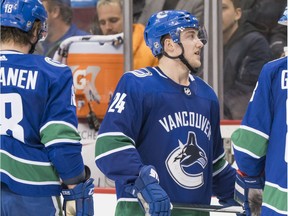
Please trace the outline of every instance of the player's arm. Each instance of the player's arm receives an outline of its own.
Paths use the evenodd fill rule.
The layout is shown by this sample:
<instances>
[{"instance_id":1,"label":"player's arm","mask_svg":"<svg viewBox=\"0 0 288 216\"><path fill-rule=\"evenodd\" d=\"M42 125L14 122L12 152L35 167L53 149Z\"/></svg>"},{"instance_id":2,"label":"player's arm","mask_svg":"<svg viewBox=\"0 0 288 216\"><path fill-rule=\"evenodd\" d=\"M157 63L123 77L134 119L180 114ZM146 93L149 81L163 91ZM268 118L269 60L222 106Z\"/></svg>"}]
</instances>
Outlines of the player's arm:
<instances>
[{"instance_id":1,"label":"player's arm","mask_svg":"<svg viewBox=\"0 0 288 216\"><path fill-rule=\"evenodd\" d=\"M141 129L144 116L143 106L143 93L144 91L142 85L137 82L141 82L132 74L125 74L118 83L113 96L101 125L96 142L96 150L95 148L96 163L100 170L109 178L113 180L120 180L121 182L128 183L135 181L143 165L142 161L137 149L136 142Z\"/></svg>"},{"instance_id":2,"label":"player's arm","mask_svg":"<svg viewBox=\"0 0 288 216\"><path fill-rule=\"evenodd\" d=\"M270 95L271 81L272 79L269 77L276 68L270 68L269 65L265 65L263 68L249 103L241 124L239 128L232 134L231 139L233 141L233 145L235 160L240 170L249 176L259 176L263 172L265 165L265 158L268 145L269 136L271 128L272 121L272 117L274 112L273 107L273 99Z\"/></svg>"},{"instance_id":3,"label":"player's arm","mask_svg":"<svg viewBox=\"0 0 288 216\"><path fill-rule=\"evenodd\" d=\"M213 185L213 195L217 197L220 203L224 205L233 205L238 204L234 200L234 190L236 170L225 160L225 153L223 145L223 140L221 136L220 127L219 102L217 100L212 104L211 111L213 117L211 120L212 131L213 147L213 177L212 181Z\"/></svg>"},{"instance_id":4,"label":"player's arm","mask_svg":"<svg viewBox=\"0 0 288 216\"><path fill-rule=\"evenodd\" d=\"M233 133L231 138L233 142L234 154L237 165L239 169L236 176L235 191L235 200L242 205L243 205L247 213L260 214L262 199L262 190L264 187L264 173L266 150L267 150L270 131L270 127L272 122L271 115L272 117L272 109L270 95L270 88L271 84L269 76L271 70L265 65L259 77L258 83L255 88L240 128ZM263 118L263 113L267 114ZM258 110L260 106L262 110Z\"/></svg>"},{"instance_id":5,"label":"player's arm","mask_svg":"<svg viewBox=\"0 0 288 216\"><path fill-rule=\"evenodd\" d=\"M143 109L146 103L143 102L143 95L144 89L141 89L142 85L138 83L139 79L134 80L134 75L130 74L123 77L119 82L110 105L100 128L96 143L96 163L100 170L109 178L121 183L124 187L121 195L125 194L125 197L133 197L137 198L144 211L150 215L159 215L168 216L170 209L170 200L166 193L159 184L158 176L155 168L149 165L144 165L138 152L136 141L140 132L145 116Z\"/></svg>"},{"instance_id":6,"label":"player's arm","mask_svg":"<svg viewBox=\"0 0 288 216\"><path fill-rule=\"evenodd\" d=\"M87 215L93 215L93 197L92 197L94 189L93 181L90 177L89 169L85 169L81 152L82 146L77 128L78 122L77 123L76 109L74 101L74 94L72 88L72 71L67 67L61 69L56 66L54 70L59 70L60 76L56 76L50 80L48 104L45 108L43 119L43 125L40 130L41 141L44 145L45 149L48 153L48 157L55 168L63 184L64 210L68 214L66 207L67 201L74 200L73 203L76 203L74 212L87 212Z\"/></svg>"},{"instance_id":7,"label":"player's arm","mask_svg":"<svg viewBox=\"0 0 288 216\"><path fill-rule=\"evenodd\" d=\"M49 81L49 98L46 98L48 102L46 106L42 121L42 125L40 128L40 135L41 141L44 145L50 160L62 181L66 184L76 184L82 181L85 177L84 165L82 155L81 156L82 145L80 142L81 138L77 129L78 123L76 112L76 107L74 101L74 93L72 89L73 83L71 70L67 67L55 66L54 70L58 72L57 76L53 77Z\"/></svg>"},{"instance_id":8,"label":"player's arm","mask_svg":"<svg viewBox=\"0 0 288 216\"><path fill-rule=\"evenodd\" d=\"M213 164L213 195L217 197L218 198L220 203L224 205L235 205L236 203L234 200L234 193L235 179L236 171L224 158L225 154L222 154Z\"/></svg>"}]
</instances>

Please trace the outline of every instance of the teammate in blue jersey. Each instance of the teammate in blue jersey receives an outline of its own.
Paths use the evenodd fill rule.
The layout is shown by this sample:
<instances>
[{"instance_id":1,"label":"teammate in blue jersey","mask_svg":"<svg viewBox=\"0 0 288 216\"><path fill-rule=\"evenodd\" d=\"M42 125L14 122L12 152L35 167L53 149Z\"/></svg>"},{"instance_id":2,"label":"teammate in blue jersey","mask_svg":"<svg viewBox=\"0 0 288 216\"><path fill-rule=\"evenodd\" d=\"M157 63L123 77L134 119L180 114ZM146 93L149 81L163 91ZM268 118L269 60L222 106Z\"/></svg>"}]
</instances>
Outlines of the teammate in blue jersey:
<instances>
[{"instance_id":1,"label":"teammate in blue jersey","mask_svg":"<svg viewBox=\"0 0 288 216\"><path fill-rule=\"evenodd\" d=\"M260 75L253 94L251 98L245 115L242 121L240 128L232 134L232 139L234 143L234 149L235 159L239 169L235 187L236 191L235 193L236 197L244 206L248 215L253 214L268 216L275 216L288 215L288 178L287 176L288 164L288 82L287 56L278 59L265 64ZM287 7L283 16L278 22L287 26ZM263 201L262 199L262 192L263 187ZM256 207L260 202L260 207Z\"/></svg>"},{"instance_id":2,"label":"teammate in blue jersey","mask_svg":"<svg viewBox=\"0 0 288 216\"><path fill-rule=\"evenodd\" d=\"M107 177L115 181L117 197L116 215L134 216L144 215L144 211L149 215L182 215L206 215L210 214L193 211L172 209L170 203L193 204L210 204L211 196L215 194L222 203L234 204L235 171L224 159L224 151L220 131L219 103L213 89L201 79L195 75L195 69L201 66L200 56L205 40L202 36L204 32L200 27L196 18L186 11L170 10L172 11L163 11L152 15L145 29L145 41L159 61L159 66L126 72L120 80L99 131L96 143L96 164Z\"/></svg>"},{"instance_id":3,"label":"teammate in blue jersey","mask_svg":"<svg viewBox=\"0 0 288 216\"><path fill-rule=\"evenodd\" d=\"M0 165L1 193L1 215L10 216L40 216L63 215L60 198L61 191L64 199L63 207L66 215L93 215L93 194L94 188L93 181L90 177L90 170L84 166L81 151L80 137L77 131L77 120L72 81L72 72L67 66L54 62L49 58L32 54L36 43L45 35L46 29L45 23L47 15L41 1L35 0L1 0L1 7L0 20L1 24L0 77L0 124L1 146L0 155L1 161Z\"/></svg>"}]
</instances>

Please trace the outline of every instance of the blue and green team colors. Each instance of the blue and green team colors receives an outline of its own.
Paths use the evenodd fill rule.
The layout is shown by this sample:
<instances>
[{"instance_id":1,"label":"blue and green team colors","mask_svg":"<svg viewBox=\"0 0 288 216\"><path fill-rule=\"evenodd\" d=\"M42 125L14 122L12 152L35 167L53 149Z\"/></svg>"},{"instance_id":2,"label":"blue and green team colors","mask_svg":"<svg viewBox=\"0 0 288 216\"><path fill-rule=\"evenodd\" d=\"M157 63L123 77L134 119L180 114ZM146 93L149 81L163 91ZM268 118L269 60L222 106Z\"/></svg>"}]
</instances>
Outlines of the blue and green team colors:
<instances>
[{"instance_id":1,"label":"blue and green team colors","mask_svg":"<svg viewBox=\"0 0 288 216\"><path fill-rule=\"evenodd\" d=\"M240 170L250 176L257 176L264 172L265 174L265 184L263 196L262 215L277 216L288 215L287 205L288 201L288 184L287 180L288 160L288 100L287 96L288 92L288 81L287 56L277 60L267 63L263 68L251 99L241 125L239 129L233 133L232 138L234 146L235 159Z\"/></svg>"},{"instance_id":2,"label":"blue and green team colors","mask_svg":"<svg viewBox=\"0 0 288 216\"><path fill-rule=\"evenodd\" d=\"M68 181L82 174L84 167L81 155L81 150L80 137L76 129L77 125L76 110L74 102L74 96L71 70L66 66L53 61L49 58L35 55L24 55L20 53L11 51L1 51L0 56L1 67L0 70L0 82L1 86L0 101L0 118L1 148L0 153L1 161L0 165L1 177L1 182L6 183L11 190L22 195L35 196L52 196L59 195L61 187L60 178L63 182Z\"/></svg>"},{"instance_id":3,"label":"blue and green team colors","mask_svg":"<svg viewBox=\"0 0 288 216\"><path fill-rule=\"evenodd\" d=\"M153 68L148 67L140 70L126 72L121 79L115 91L99 132L96 143L96 163L103 173L111 179L115 180L118 202L115 215L143 215L137 200L125 192L125 186L136 179L143 164L155 166L159 176L160 184L168 194L172 202L177 203L210 204L212 194L223 200L233 197L235 175L235 171L224 159L224 153L223 144L220 133L218 100L213 90L198 77L190 76L190 86L178 85L170 79L157 67ZM172 210L173 215L191 215L191 211L185 212ZM199 215L199 212L194 214Z\"/></svg>"}]
</instances>

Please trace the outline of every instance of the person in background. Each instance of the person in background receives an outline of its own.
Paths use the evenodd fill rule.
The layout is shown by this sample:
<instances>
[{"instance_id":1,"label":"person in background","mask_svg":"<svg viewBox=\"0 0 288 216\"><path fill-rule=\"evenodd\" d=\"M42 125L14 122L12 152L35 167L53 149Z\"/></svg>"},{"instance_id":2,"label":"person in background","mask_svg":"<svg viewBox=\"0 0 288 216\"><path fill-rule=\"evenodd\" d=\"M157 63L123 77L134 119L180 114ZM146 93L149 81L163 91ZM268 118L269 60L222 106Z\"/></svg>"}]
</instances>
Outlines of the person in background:
<instances>
[{"instance_id":1,"label":"person in background","mask_svg":"<svg viewBox=\"0 0 288 216\"><path fill-rule=\"evenodd\" d=\"M223 38L224 51L223 56L224 96L224 119L242 119L261 70L262 66L270 60L271 60L271 51L267 40L255 27L248 22L246 22L239 24L242 12L241 7L241 0L222 0L222 16Z\"/></svg>"},{"instance_id":2,"label":"person in background","mask_svg":"<svg viewBox=\"0 0 288 216\"><path fill-rule=\"evenodd\" d=\"M115 215L135 216L150 215L159 215L204 216L210 213L188 210L181 210L174 207L170 213L170 203L195 204L210 204L212 195L216 196L222 204L237 204L234 200L235 169L224 159L225 154L220 132L220 123L219 102L213 89L195 74L197 68L201 66L201 51L207 38L202 38L204 33L196 17L186 11L178 10L168 10L159 12L151 16L145 29L145 40L152 52L159 60L159 65L126 72L119 81L106 114L100 128L96 142L95 161L100 170L110 179L115 181L118 202L117 203Z\"/></svg>"},{"instance_id":3,"label":"person in background","mask_svg":"<svg viewBox=\"0 0 288 216\"><path fill-rule=\"evenodd\" d=\"M282 15L285 8L287 4L287 0L242 0L241 2L242 6L241 7L243 12L241 22L248 22L255 26L258 30L260 32L265 36L268 41L270 48L272 52L272 59L279 58L283 53L283 49L287 44L287 27L282 25L278 25L278 20Z\"/></svg>"},{"instance_id":4,"label":"person in background","mask_svg":"<svg viewBox=\"0 0 288 216\"><path fill-rule=\"evenodd\" d=\"M144 24L142 25L146 25L151 15L159 11L166 10L174 10L172 9L181 10L187 10L191 13L196 16L196 17L199 21L200 25L203 26L204 16L204 1L202 0L156 0L158 1L152 0L146 0L145 2L145 6L140 16L137 21L138 22Z\"/></svg>"},{"instance_id":5,"label":"person in background","mask_svg":"<svg viewBox=\"0 0 288 216\"><path fill-rule=\"evenodd\" d=\"M0 57L1 67L0 122L0 150L1 210L0 214L7 216L40 216L63 215L60 196L61 191L65 202L63 208L67 215L93 215L93 196L94 187L89 168L84 165L81 153L82 144L77 129L77 122L72 73L68 67L53 61L49 58L39 55L32 54L38 41L46 35L47 29L46 21L47 14L41 2L37 0L1 0L0 20L1 24L1 40Z\"/></svg>"},{"instance_id":6,"label":"person in background","mask_svg":"<svg viewBox=\"0 0 288 216\"><path fill-rule=\"evenodd\" d=\"M235 186L235 197L245 208L247 215L256 215L271 216L281 216L288 215L288 177L287 175L288 167L288 83L287 56L283 57L265 64L262 70L240 127L233 133L231 138L234 144L234 154L236 163L239 169L237 173L237 178ZM287 27L287 17L288 13L287 8L279 22ZM261 191L264 187L263 196ZM255 203L257 204L255 209Z\"/></svg>"},{"instance_id":7,"label":"person in background","mask_svg":"<svg viewBox=\"0 0 288 216\"><path fill-rule=\"evenodd\" d=\"M48 27L48 35L44 41L40 41L39 46L36 47L37 54L41 54L48 57L53 58L55 53L58 49L62 41L70 37L75 36L80 36L87 35L91 34L80 29L74 24L72 23L73 13L71 6L70 0L42 0L43 4L47 12L48 16L48 21L47 19Z\"/></svg>"},{"instance_id":8,"label":"person in background","mask_svg":"<svg viewBox=\"0 0 288 216\"><path fill-rule=\"evenodd\" d=\"M98 0L96 8L96 14L97 16L95 24L98 28L100 30L99 34L108 35L117 34L123 32L123 0ZM147 66L155 66L157 63L157 58L154 57L145 43L144 36L144 28L145 28L142 24L138 23L134 23L133 26L132 47L133 49L133 68L138 69Z\"/></svg>"}]
</instances>

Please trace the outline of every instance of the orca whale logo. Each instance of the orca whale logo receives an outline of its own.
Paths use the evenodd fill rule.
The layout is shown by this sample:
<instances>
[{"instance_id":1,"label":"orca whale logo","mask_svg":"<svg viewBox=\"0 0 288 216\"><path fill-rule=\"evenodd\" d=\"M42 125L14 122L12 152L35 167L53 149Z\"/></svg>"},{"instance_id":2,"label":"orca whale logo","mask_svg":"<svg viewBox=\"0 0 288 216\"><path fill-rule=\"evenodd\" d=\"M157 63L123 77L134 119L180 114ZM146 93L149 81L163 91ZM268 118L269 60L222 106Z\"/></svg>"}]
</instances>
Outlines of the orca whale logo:
<instances>
[{"instance_id":1,"label":"orca whale logo","mask_svg":"<svg viewBox=\"0 0 288 216\"><path fill-rule=\"evenodd\" d=\"M197 144L197 138L195 133L190 131L188 135L186 143L184 145L179 139L179 146L170 153L166 160L166 166L168 171L171 176L175 181L179 185L184 188L189 189L195 189L201 187L204 183L203 176L203 172L197 173L188 173L185 171L185 167L189 167L199 163L203 170L206 166L208 160L206 154L202 148Z\"/></svg>"}]
</instances>

